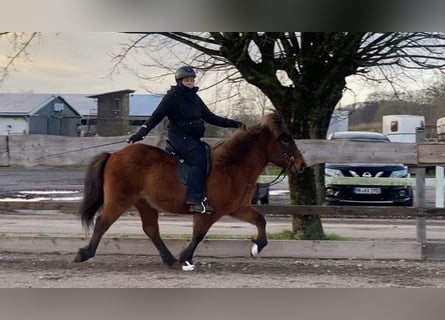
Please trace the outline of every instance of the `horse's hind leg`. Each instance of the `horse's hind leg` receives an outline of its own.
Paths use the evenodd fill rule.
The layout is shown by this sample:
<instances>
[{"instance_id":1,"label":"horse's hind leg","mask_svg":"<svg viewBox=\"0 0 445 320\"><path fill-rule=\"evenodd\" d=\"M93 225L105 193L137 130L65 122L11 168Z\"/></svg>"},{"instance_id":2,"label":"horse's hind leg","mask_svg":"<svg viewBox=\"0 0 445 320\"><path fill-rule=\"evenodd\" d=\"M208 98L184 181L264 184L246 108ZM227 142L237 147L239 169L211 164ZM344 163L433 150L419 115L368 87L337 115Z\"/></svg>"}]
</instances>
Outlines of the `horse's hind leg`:
<instances>
[{"instance_id":1,"label":"horse's hind leg","mask_svg":"<svg viewBox=\"0 0 445 320\"><path fill-rule=\"evenodd\" d=\"M251 207L244 207L246 208L241 208L236 211L230 215L243 221L249 222L257 227L258 234L256 239L251 239L254 244L251 249L251 256L257 256L261 251L268 243L266 233L266 221L263 215L258 212L255 208Z\"/></svg>"},{"instance_id":2,"label":"horse's hind leg","mask_svg":"<svg viewBox=\"0 0 445 320\"><path fill-rule=\"evenodd\" d=\"M128 208L120 207L116 205L112 205L108 204L110 205L105 205L100 215L96 219L92 236L88 245L79 249L77 254L73 262L82 262L94 257L100 241L104 234L109 228Z\"/></svg>"},{"instance_id":3,"label":"horse's hind leg","mask_svg":"<svg viewBox=\"0 0 445 320\"><path fill-rule=\"evenodd\" d=\"M158 221L158 212L154 209L144 200L140 200L134 205L139 211L143 226L143 230L145 233L151 240L159 252L163 262L167 265L171 266L177 261L166 246L164 242L160 237Z\"/></svg>"}]
</instances>

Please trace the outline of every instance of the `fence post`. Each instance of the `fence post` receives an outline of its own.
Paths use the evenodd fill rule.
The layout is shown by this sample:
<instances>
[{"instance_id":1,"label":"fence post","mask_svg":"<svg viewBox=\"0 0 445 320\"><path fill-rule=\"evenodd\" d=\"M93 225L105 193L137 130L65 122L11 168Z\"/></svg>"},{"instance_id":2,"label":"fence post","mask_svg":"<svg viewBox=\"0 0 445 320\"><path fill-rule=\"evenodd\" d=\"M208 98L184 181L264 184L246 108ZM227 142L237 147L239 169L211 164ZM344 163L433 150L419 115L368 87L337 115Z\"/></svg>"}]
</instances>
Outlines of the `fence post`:
<instances>
[{"instance_id":1,"label":"fence post","mask_svg":"<svg viewBox=\"0 0 445 320\"><path fill-rule=\"evenodd\" d=\"M436 208L443 208L444 206L444 167L442 166L436 166L436 181L435 200L435 204Z\"/></svg>"},{"instance_id":2,"label":"fence post","mask_svg":"<svg viewBox=\"0 0 445 320\"><path fill-rule=\"evenodd\" d=\"M416 173L416 189L414 203L419 212L424 212L425 204L426 203L425 198L425 171L426 171L424 167L416 167L415 171ZM426 243L426 217L416 217L416 225L417 241L422 243ZM416 142L417 144L425 142L425 129L419 126L416 130Z\"/></svg>"},{"instance_id":3,"label":"fence post","mask_svg":"<svg viewBox=\"0 0 445 320\"><path fill-rule=\"evenodd\" d=\"M9 151L9 136L7 135L3 136L0 136L0 166L9 166L9 156L10 158Z\"/></svg>"}]
</instances>

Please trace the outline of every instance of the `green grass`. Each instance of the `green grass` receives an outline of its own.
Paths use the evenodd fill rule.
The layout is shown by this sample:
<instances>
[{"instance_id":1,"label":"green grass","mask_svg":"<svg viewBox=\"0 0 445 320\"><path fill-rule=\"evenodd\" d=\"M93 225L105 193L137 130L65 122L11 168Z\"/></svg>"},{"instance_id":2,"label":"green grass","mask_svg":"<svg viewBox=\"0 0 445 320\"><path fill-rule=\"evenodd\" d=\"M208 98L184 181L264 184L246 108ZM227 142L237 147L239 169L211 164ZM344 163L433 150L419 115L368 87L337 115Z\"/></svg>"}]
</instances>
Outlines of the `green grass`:
<instances>
[{"instance_id":1,"label":"green grass","mask_svg":"<svg viewBox=\"0 0 445 320\"><path fill-rule=\"evenodd\" d=\"M278 175L282 170L281 168L275 165L268 165L267 167L268 175Z\"/></svg>"},{"instance_id":2,"label":"green grass","mask_svg":"<svg viewBox=\"0 0 445 320\"><path fill-rule=\"evenodd\" d=\"M267 233L267 236L269 240L300 240L300 238L298 235L294 233L290 230L283 230L283 231L276 233Z\"/></svg>"},{"instance_id":3,"label":"green grass","mask_svg":"<svg viewBox=\"0 0 445 320\"><path fill-rule=\"evenodd\" d=\"M337 241L348 241L352 240L352 238L346 237L341 236L334 233L330 233L325 235L326 236L326 240Z\"/></svg>"},{"instance_id":4,"label":"green grass","mask_svg":"<svg viewBox=\"0 0 445 320\"><path fill-rule=\"evenodd\" d=\"M284 230L278 233L267 233L268 239L273 240L302 240L302 239L301 235L293 233L291 230ZM325 240L330 241L328 240L335 241L343 241L352 240L349 238L345 237L332 233L328 234L325 234Z\"/></svg>"},{"instance_id":5,"label":"green grass","mask_svg":"<svg viewBox=\"0 0 445 320\"><path fill-rule=\"evenodd\" d=\"M275 233L267 233L267 238L270 240L302 240L301 235L295 234L290 230L285 230ZM249 240L257 236L255 235L237 235L215 234L208 234L206 237L207 240ZM171 234L163 234L162 238L166 239L170 239L191 240L191 234L183 234L179 235ZM330 233L325 235L327 237L323 240L332 241L347 241L352 239L340 236L334 233Z\"/></svg>"},{"instance_id":6,"label":"green grass","mask_svg":"<svg viewBox=\"0 0 445 320\"><path fill-rule=\"evenodd\" d=\"M25 167L24 165L14 164L10 164L7 166L0 166L1 171L2 170L15 169L21 169Z\"/></svg>"}]
</instances>

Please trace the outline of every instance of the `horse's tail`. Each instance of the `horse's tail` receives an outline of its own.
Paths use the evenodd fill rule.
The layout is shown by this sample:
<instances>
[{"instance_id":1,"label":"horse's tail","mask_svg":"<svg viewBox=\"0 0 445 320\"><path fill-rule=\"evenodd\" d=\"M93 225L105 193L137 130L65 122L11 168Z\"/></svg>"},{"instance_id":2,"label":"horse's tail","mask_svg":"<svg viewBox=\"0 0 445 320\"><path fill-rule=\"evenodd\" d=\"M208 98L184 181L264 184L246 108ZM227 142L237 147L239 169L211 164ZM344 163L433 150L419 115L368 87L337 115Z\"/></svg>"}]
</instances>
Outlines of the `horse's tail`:
<instances>
[{"instance_id":1,"label":"horse's tail","mask_svg":"<svg viewBox=\"0 0 445 320\"><path fill-rule=\"evenodd\" d=\"M102 207L104 200L104 194L103 190L104 182L103 175L105 166L111 154L106 152L103 152L93 158L86 171L84 186L84 196L80 208L80 216L83 227L85 230L89 230L92 226L94 217L97 211Z\"/></svg>"}]
</instances>

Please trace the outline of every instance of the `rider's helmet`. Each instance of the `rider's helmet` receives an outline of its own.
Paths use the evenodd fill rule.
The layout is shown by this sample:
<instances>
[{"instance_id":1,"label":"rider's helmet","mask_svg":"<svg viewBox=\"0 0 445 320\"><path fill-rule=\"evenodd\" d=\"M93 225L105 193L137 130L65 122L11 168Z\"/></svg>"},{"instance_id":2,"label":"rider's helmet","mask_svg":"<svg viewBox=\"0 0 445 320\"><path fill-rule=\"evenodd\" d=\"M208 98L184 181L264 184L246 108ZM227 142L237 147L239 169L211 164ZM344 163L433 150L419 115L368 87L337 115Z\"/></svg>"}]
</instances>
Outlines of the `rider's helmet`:
<instances>
[{"instance_id":1,"label":"rider's helmet","mask_svg":"<svg viewBox=\"0 0 445 320\"><path fill-rule=\"evenodd\" d=\"M175 76L175 80L178 81L184 78L191 77L195 78L196 76L196 74L192 67L186 66L182 66L176 70Z\"/></svg>"}]
</instances>

